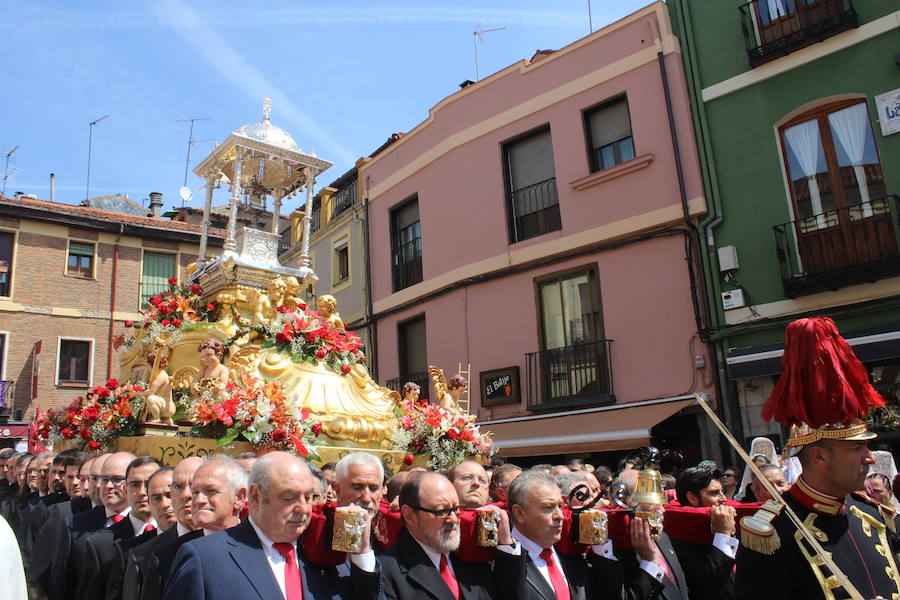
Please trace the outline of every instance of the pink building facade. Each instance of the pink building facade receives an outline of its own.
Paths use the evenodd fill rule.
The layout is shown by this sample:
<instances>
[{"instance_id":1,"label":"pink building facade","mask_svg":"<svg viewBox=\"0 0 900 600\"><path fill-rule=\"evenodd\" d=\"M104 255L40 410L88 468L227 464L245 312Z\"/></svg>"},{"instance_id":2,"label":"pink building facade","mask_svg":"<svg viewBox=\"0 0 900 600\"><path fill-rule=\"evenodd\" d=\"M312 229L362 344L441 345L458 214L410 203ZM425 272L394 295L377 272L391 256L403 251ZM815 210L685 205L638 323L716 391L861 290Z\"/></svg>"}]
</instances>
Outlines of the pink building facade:
<instances>
[{"instance_id":1,"label":"pink building facade","mask_svg":"<svg viewBox=\"0 0 900 600\"><path fill-rule=\"evenodd\" d=\"M703 310L692 294L685 219L698 220L706 211L679 48L664 3L655 3L556 52L541 53L460 90L432 108L427 119L359 169L368 203L372 308L379 380L396 386L409 379L422 381L426 365L440 365L449 376L470 363L471 411L491 431L506 457L589 453L638 447L653 435L665 445L694 445L697 453L715 454L690 406L693 392L713 395L711 362L697 332ZM681 190L663 80L665 73L681 163Z\"/></svg>"}]
</instances>

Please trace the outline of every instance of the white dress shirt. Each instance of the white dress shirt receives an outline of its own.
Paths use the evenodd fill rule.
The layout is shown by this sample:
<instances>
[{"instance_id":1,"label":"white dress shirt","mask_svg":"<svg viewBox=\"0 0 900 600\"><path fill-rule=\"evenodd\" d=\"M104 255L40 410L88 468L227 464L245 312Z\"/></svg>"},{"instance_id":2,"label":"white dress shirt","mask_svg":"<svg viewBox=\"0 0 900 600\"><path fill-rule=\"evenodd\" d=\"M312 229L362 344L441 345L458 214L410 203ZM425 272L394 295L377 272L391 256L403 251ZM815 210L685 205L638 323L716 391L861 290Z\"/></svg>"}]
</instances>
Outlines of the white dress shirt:
<instances>
[{"instance_id":1,"label":"white dress shirt","mask_svg":"<svg viewBox=\"0 0 900 600\"><path fill-rule=\"evenodd\" d=\"M412 536L415 541L419 544L429 559L437 570L440 571L440 562L441 554L437 552L417 539L415 536ZM449 558L449 556L447 556L448 567L455 578L455 572L452 563Z\"/></svg>"},{"instance_id":2,"label":"white dress shirt","mask_svg":"<svg viewBox=\"0 0 900 600\"><path fill-rule=\"evenodd\" d=\"M155 521L152 517L149 522L145 522L136 517L132 512L128 516L134 529L134 533L135 537L139 536L144 532L146 525L153 525L155 529L157 526Z\"/></svg>"},{"instance_id":3,"label":"white dress shirt","mask_svg":"<svg viewBox=\"0 0 900 600\"><path fill-rule=\"evenodd\" d=\"M176 522L176 528L177 536L180 537L187 534L193 531L183 526L180 522Z\"/></svg>"},{"instance_id":4,"label":"white dress shirt","mask_svg":"<svg viewBox=\"0 0 900 600\"><path fill-rule=\"evenodd\" d=\"M105 528L110 526L114 523L112 518L117 514L124 516L128 516L131 512L131 508L130 506L125 509L119 513L117 513L108 508L104 506L106 517Z\"/></svg>"},{"instance_id":5,"label":"white dress shirt","mask_svg":"<svg viewBox=\"0 0 900 600\"><path fill-rule=\"evenodd\" d=\"M512 535L528 553L532 561L547 582L551 589L555 589L551 580L547 563L540 555L544 548L543 548L522 534L517 528L513 527L512 531ZM554 547L550 548L554 560L567 586L568 582L557 554Z\"/></svg>"}]
</instances>

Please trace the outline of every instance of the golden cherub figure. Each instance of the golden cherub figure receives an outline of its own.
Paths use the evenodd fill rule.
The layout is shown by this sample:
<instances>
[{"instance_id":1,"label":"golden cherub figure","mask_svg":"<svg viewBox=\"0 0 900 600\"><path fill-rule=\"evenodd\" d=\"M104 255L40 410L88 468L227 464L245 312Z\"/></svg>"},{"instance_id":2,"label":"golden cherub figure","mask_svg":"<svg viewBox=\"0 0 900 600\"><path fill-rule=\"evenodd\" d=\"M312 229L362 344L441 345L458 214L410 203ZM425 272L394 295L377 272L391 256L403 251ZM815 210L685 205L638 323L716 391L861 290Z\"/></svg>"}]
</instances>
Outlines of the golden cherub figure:
<instances>
[{"instance_id":1,"label":"golden cherub figure","mask_svg":"<svg viewBox=\"0 0 900 600\"><path fill-rule=\"evenodd\" d=\"M321 315L336 329L345 329L345 325L342 320L339 314L336 310L337 306L337 301L332 295L323 295L318 297L316 304L317 304L317 308Z\"/></svg>"},{"instance_id":2,"label":"golden cherub figure","mask_svg":"<svg viewBox=\"0 0 900 600\"><path fill-rule=\"evenodd\" d=\"M468 385L468 381L460 375L453 375L448 382L446 381L443 370L438 367L433 366L429 366L428 371L432 378L435 388L436 395L439 400L440 407L455 416L466 416L459 404L459 400L465 392Z\"/></svg>"},{"instance_id":3,"label":"golden cherub figure","mask_svg":"<svg viewBox=\"0 0 900 600\"><path fill-rule=\"evenodd\" d=\"M174 425L173 418L176 411L176 406L172 398L172 387L170 378L166 370L169 359L169 351L164 342L158 338L154 342L154 348L149 355L148 360L152 364L151 379L147 389L138 394L145 397L145 409L143 413L143 420L148 423Z\"/></svg>"},{"instance_id":4,"label":"golden cherub figure","mask_svg":"<svg viewBox=\"0 0 900 600\"><path fill-rule=\"evenodd\" d=\"M199 394L204 389L211 389L216 395L224 393L230 378L230 370L222 363L226 349L224 344L216 338L208 338L201 343L198 349L201 358L202 366L195 376L191 389L192 394Z\"/></svg>"}]
</instances>

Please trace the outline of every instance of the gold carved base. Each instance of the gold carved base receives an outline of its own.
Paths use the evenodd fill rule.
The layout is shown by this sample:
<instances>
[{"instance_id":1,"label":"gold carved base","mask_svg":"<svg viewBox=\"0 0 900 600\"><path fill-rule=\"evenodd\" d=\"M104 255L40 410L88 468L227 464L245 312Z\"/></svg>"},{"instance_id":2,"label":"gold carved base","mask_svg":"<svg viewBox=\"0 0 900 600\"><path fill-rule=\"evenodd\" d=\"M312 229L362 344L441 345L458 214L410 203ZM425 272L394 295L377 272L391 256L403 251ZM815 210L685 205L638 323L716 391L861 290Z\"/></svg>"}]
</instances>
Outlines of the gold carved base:
<instances>
[{"instance_id":1,"label":"gold carved base","mask_svg":"<svg viewBox=\"0 0 900 600\"><path fill-rule=\"evenodd\" d=\"M142 436L155 435L159 436L174 437L179 433L179 426L157 423L143 423L137 427L137 435Z\"/></svg>"}]
</instances>

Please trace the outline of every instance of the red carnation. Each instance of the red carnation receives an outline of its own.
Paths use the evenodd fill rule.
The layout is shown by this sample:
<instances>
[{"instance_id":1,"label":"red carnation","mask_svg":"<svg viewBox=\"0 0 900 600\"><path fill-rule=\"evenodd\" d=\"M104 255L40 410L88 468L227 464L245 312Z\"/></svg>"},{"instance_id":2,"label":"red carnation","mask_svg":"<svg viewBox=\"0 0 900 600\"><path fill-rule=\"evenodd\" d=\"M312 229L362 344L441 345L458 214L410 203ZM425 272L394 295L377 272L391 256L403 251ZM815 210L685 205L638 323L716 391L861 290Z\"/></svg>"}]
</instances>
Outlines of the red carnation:
<instances>
[{"instance_id":1,"label":"red carnation","mask_svg":"<svg viewBox=\"0 0 900 600\"><path fill-rule=\"evenodd\" d=\"M202 291L200 286L197 284L193 284L191 287L191 292L196 295L199 295Z\"/></svg>"},{"instance_id":2,"label":"red carnation","mask_svg":"<svg viewBox=\"0 0 900 600\"><path fill-rule=\"evenodd\" d=\"M81 438L85 440L89 440L91 437L91 433L89 429L85 428L84 428L80 430L79 434Z\"/></svg>"},{"instance_id":3,"label":"red carnation","mask_svg":"<svg viewBox=\"0 0 900 600\"><path fill-rule=\"evenodd\" d=\"M306 341L309 343L314 343L316 339L316 336L310 333L309 333L305 335Z\"/></svg>"},{"instance_id":4,"label":"red carnation","mask_svg":"<svg viewBox=\"0 0 900 600\"><path fill-rule=\"evenodd\" d=\"M321 433L323 426L321 422L319 422L312 425L311 429L314 435L317 436Z\"/></svg>"},{"instance_id":5,"label":"red carnation","mask_svg":"<svg viewBox=\"0 0 900 600\"><path fill-rule=\"evenodd\" d=\"M93 451L98 450L100 449L100 445L98 442L94 441L90 441L86 446L87 449Z\"/></svg>"},{"instance_id":6,"label":"red carnation","mask_svg":"<svg viewBox=\"0 0 900 600\"><path fill-rule=\"evenodd\" d=\"M149 299L149 303L155 306L162 300L159 296L154 296Z\"/></svg>"},{"instance_id":7,"label":"red carnation","mask_svg":"<svg viewBox=\"0 0 900 600\"><path fill-rule=\"evenodd\" d=\"M74 433L70 430L72 429L64 428L60 432L63 437L68 440L72 438L73 434Z\"/></svg>"},{"instance_id":8,"label":"red carnation","mask_svg":"<svg viewBox=\"0 0 900 600\"><path fill-rule=\"evenodd\" d=\"M272 442L279 443L284 441L288 438L286 432L280 429L275 429L270 435Z\"/></svg>"},{"instance_id":9,"label":"red carnation","mask_svg":"<svg viewBox=\"0 0 900 600\"><path fill-rule=\"evenodd\" d=\"M324 360L327 354L324 350L324 349L320 349L316 351L315 356L320 360Z\"/></svg>"},{"instance_id":10,"label":"red carnation","mask_svg":"<svg viewBox=\"0 0 900 600\"><path fill-rule=\"evenodd\" d=\"M95 420L99 415L99 411L95 406L89 406L84 408L83 417L88 420Z\"/></svg>"},{"instance_id":11,"label":"red carnation","mask_svg":"<svg viewBox=\"0 0 900 600\"><path fill-rule=\"evenodd\" d=\"M126 320L124 323L124 325L126 328L130 328L134 326L134 321L130 320Z\"/></svg>"},{"instance_id":12,"label":"red carnation","mask_svg":"<svg viewBox=\"0 0 900 600\"><path fill-rule=\"evenodd\" d=\"M178 282L176 277L170 277L172 278L168 278L168 284L171 286L176 286Z\"/></svg>"},{"instance_id":13,"label":"red carnation","mask_svg":"<svg viewBox=\"0 0 900 600\"><path fill-rule=\"evenodd\" d=\"M341 371L342 375L347 375L351 370L351 366L348 364L342 364L341 367Z\"/></svg>"},{"instance_id":14,"label":"red carnation","mask_svg":"<svg viewBox=\"0 0 900 600\"><path fill-rule=\"evenodd\" d=\"M213 305L215 304L209 303L206 305L206 309L209 311L210 311L214 310L215 306Z\"/></svg>"},{"instance_id":15,"label":"red carnation","mask_svg":"<svg viewBox=\"0 0 900 600\"><path fill-rule=\"evenodd\" d=\"M451 439L455 440L459 438L459 433L456 429L452 428L447 431L447 436Z\"/></svg>"},{"instance_id":16,"label":"red carnation","mask_svg":"<svg viewBox=\"0 0 900 600\"><path fill-rule=\"evenodd\" d=\"M175 318L172 322L172 324L176 327L180 328L182 325L182 320L177 318Z\"/></svg>"},{"instance_id":17,"label":"red carnation","mask_svg":"<svg viewBox=\"0 0 900 600\"><path fill-rule=\"evenodd\" d=\"M280 305L275 309L280 313L285 313L289 311L285 305Z\"/></svg>"},{"instance_id":18,"label":"red carnation","mask_svg":"<svg viewBox=\"0 0 900 600\"><path fill-rule=\"evenodd\" d=\"M107 379L106 386L108 389L112 390L118 387L119 383L117 379L112 378L108 380Z\"/></svg>"},{"instance_id":19,"label":"red carnation","mask_svg":"<svg viewBox=\"0 0 900 600\"><path fill-rule=\"evenodd\" d=\"M414 461L414 456L411 454L406 454L403 459L404 464L408 466L412 465Z\"/></svg>"},{"instance_id":20,"label":"red carnation","mask_svg":"<svg viewBox=\"0 0 900 600\"><path fill-rule=\"evenodd\" d=\"M170 325L170 320L168 319L164 319L160 322L163 326L167 326Z\"/></svg>"}]
</instances>

